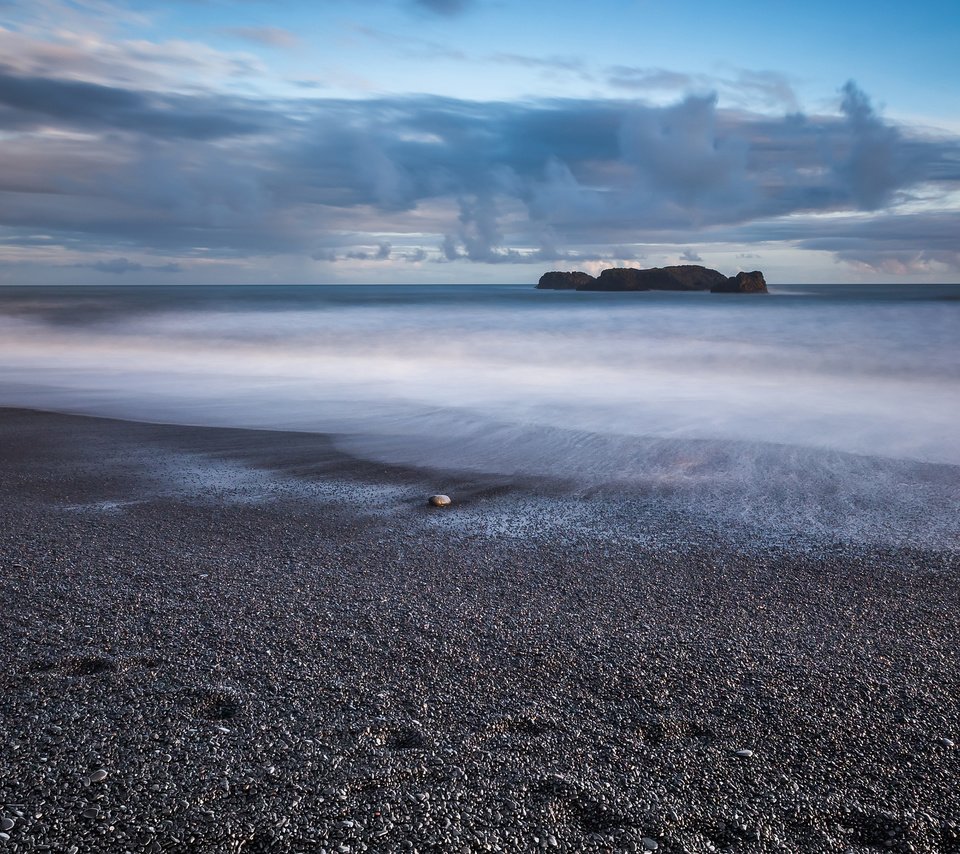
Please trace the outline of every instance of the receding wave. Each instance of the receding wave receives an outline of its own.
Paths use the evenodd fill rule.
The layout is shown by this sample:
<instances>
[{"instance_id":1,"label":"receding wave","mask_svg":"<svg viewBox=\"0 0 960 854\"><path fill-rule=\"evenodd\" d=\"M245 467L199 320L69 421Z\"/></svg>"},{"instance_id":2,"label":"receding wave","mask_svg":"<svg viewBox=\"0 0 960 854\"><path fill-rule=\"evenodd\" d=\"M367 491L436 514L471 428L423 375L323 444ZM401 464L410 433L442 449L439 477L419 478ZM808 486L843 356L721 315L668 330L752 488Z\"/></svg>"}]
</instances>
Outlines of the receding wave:
<instances>
[{"instance_id":1,"label":"receding wave","mask_svg":"<svg viewBox=\"0 0 960 854\"><path fill-rule=\"evenodd\" d=\"M584 485L614 482L691 492L729 504L732 486L746 508L752 500L791 508L799 519L812 508L878 524L885 508L911 512L956 498L952 466L960 466L960 351L960 306L937 293L930 299L870 299L849 291L840 297L799 288L787 295L743 298L700 294L647 295L538 293L519 288L321 289L290 290L201 289L166 296L131 289L21 291L0 300L3 365L0 403L175 423L320 431L337 434L343 448L382 461L563 477ZM896 484L908 482L904 461L947 466L915 477L905 494ZM853 462L851 455L888 459L886 467Z\"/></svg>"}]
</instances>

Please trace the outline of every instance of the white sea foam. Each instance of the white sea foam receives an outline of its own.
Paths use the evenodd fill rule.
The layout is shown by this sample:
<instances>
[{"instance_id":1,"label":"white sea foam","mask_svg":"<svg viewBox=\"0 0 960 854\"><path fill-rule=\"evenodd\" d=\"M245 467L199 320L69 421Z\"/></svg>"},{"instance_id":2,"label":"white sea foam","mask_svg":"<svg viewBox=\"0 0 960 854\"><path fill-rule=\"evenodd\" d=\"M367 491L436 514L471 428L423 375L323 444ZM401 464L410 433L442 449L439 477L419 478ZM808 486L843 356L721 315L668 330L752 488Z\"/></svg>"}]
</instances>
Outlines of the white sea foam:
<instances>
[{"instance_id":1,"label":"white sea foam","mask_svg":"<svg viewBox=\"0 0 960 854\"><path fill-rule=\"evenodd\" d=\"M389 462L565 477L586 485L619 480L654 488L689 489L721 498L734 482L741 497L771 490L772 445L802 450L779 452L777 478L793 497L808 495L804 507L830 507L830 495L849 510L876 515L869 478L880 504L915 499L920 507L950 499L949 477L935 489L914 485L894 501L903 470L891 464L881 478L871 466L854 466L835 452L957 466L960 461L960 304L937 291L889 291L796 289L791 296L745 297L702 294L574 294L513 288L217 289L151 291L123 290L0 293L0 403L166 422L332 432L353 453ZM732 458L715 443L733 441L739 450Z\"/></svg>"}]
</instances>

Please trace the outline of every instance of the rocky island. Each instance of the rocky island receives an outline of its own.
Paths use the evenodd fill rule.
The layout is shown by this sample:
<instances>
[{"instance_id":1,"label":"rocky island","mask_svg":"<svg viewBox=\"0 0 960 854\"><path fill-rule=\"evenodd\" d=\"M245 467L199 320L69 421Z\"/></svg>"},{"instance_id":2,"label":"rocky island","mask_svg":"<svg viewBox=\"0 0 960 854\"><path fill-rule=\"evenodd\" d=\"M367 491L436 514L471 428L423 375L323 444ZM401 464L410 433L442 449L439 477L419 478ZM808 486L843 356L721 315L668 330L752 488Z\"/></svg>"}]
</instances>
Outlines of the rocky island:
<instances>
[{"instance_id":1,"label":"rocky island","mask_svg":"<svg viewBox=\"0 0 960 854\"><path fill-rule=\"evenodd\" d=\"M611 268L603 270L598 277L579 271L568 272L552 271L542 275L536 287L542 289L596 291L643 291L647 290L698 291L708 290L714 293L768 293L762 271L742 272L733 277L728 277L718 271L698 265L676 265L659 268L638 269L634 268Z\"/></svg>"}]
</instances>

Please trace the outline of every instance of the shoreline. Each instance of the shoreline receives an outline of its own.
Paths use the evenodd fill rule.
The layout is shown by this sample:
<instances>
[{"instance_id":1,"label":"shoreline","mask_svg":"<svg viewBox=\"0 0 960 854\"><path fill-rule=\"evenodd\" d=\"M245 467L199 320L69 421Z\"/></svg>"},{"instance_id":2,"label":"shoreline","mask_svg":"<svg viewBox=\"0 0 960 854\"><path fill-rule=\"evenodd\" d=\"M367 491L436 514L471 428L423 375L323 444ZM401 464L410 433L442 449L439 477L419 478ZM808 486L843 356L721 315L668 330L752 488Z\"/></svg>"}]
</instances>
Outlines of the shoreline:
<instances>
[{"instance_id":1,"label":"shoreline","mask_svg":"<svg viewBox=\"0 0 960 854\"><path fill-rule=\"evenodd\" d=\"M15 822L0 850L199 851L710 851L960 851L960 666L960 554L957 550L830 542L766 543L641 496L624 496L625 509L610 508L609 494L567 496L563 483L390 466L353 459L320 435L161 425L0 408L0 492L4 669L0 689L0 813ZM449 511L426 507L426 495L441 490L455 497ZM101 767L108 777L83 785Z\"/></svg>"}]
</instances>

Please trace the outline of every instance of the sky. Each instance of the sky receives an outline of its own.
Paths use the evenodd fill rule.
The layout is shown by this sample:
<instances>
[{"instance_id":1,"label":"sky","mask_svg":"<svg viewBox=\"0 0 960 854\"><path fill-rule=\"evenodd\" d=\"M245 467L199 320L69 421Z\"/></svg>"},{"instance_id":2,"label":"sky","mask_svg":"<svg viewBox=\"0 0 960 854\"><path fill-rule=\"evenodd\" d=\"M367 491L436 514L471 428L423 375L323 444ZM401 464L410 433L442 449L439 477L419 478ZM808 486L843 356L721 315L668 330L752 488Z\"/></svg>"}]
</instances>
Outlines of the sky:
<instances>
[{"instance_id":1,"label":"sky","mask_svg":"<svg viewBox=\"0 0 960 854\"><path fill-rule=\"evenodd\" d=\"M532 283L546 270L701 263L728 273L761 268L770 283L857 282L960 282L960 7L956 0L856 0L791 4L678 0L596 0L592 2L481 0L0 0L0 284L134 284L419 282Z\"/></svg>"}]
</instances>

